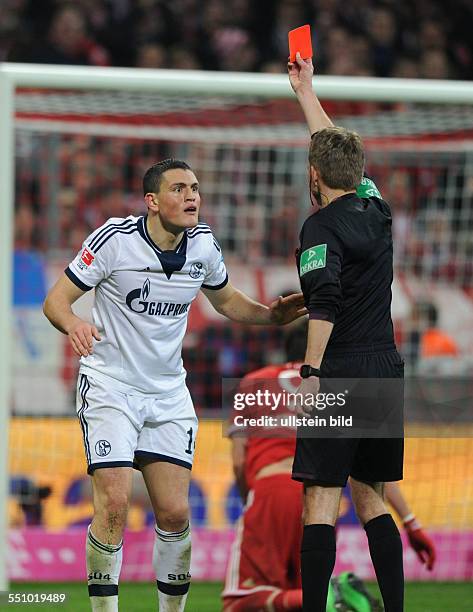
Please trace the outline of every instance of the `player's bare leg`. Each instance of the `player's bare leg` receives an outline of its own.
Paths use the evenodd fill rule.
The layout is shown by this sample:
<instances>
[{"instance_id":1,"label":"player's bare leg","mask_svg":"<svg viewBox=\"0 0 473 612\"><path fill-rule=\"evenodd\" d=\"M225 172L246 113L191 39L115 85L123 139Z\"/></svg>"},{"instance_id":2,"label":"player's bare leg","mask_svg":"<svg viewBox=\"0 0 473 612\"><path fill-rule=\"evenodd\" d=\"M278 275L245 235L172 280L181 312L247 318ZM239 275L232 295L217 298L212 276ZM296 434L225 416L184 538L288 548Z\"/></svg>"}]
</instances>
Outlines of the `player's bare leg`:
<instances>
[{"instance_id":1,"label":"player's bare leg","mask_svg":"<svg viewBox=\"0 0 473 612\"><path fill-rule=\"evenodd\" d=\"M368 539L370 552L384 604L385 612L402 612L403 608L404 578L403 573L402 544L398 529L386 507L383 500L384 490L384 483L365 483L351 478L350 482L354 506L358 516L365 529Z\"/></svg>"},{"instance_id":2,"label":"player's bare leg","mask_svg":"<svg viewBox=\"0 0 473 612\"><path fill-rule=\"evenodd\" d=\"M156 574L160 612L180 612L184 610L191 579L190 573L191 545L189 522L189 505L188 498L191 473L189 469L167 462L152 462L141 467L156 518L156 536L153 554L153 563Z\"/></svg>"},{"instance_id":3,"label":"player's bare leg","mask_svg":"<svg viewBox=\"0 0 473 612\"><path fill-rule=\"evenodd\" d=\"M110 468L96 469L92 477L94 508L94 515L91 526L91 531L96 538L108 545L116 545L121 542L126 521L132 482L132 475L133 469L129 467Z\"/></svg>"},{"instance_id":4,"label":"player's bare leg","mask_svg":"<svg viewBox=\"0 0 473 612\"><path fill-rule=\"evenodd\" d=\"M335 564L335 555L336 547L334 526L338 516L341 488L334 486L321 486L304 483L304 530L301 551L301 565L303 596L303 610L309 612L325 612L330 578Z\"/></svg>"},{"instance_id":5,"label":"player's bare leg","mask_svg":"<svg viewBox=\"0 0 473 612\"><path fill-rule=\"evenodd\" d=\"M126 521L132 482L132 468L125 467L95 469L92 479L93 486L94 516L87 535L86 552L89 595L93 611L117 612L118 608L118 584L122 561L122 539Z\"/></svg>"}]
</instances>

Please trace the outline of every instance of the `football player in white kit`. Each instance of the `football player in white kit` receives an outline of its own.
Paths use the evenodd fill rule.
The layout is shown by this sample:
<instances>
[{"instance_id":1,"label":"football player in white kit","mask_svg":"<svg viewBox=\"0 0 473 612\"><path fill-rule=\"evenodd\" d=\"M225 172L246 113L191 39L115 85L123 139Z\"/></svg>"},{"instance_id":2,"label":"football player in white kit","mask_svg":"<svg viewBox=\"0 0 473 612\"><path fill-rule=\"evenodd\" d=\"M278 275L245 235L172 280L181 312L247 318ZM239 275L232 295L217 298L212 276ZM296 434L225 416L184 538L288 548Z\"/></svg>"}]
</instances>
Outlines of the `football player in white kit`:
<instances>
[{"instance_id":1,"label":"football player in white kit","mask_svg":"<svg viewBox=\"0 0 473 612\"><path fill-rule=\"evenodd\" d=\"M190 540L188 494L198 423L186 383L181 351L189 307L201 289L217 311L234 321L252 324L285 324L306 313L301 293L278 299L268 307L254 301L230 284L220 247L208 225L198 222L200 196L197 178L185 162L169 159L153 165L144 175L143 184L147 215L139 217L111 218L86 239L80 251L48 294L44 306L45 315L58 330L67 335L76 354L81 357L77 391L77 411L82 429L88 472L93 478L94 514L86 542L87 577L92 610L118 611L118 584L122 558L122 540L131 490L133 466L142 471L156 518L156 535L153 556L160 612L183 611L190 582ZM95 292L92 324L74 315L70 306L85 292L93 288Z\"/></svg>"}]
</instances>

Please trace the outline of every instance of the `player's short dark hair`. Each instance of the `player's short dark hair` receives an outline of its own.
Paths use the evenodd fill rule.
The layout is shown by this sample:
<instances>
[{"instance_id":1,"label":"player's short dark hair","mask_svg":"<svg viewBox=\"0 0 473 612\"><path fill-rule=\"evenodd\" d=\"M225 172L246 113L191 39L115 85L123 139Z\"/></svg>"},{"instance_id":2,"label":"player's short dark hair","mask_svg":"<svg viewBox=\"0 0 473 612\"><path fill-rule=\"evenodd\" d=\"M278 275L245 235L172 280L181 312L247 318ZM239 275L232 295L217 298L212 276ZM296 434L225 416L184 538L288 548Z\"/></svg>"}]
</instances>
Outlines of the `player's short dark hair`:
<instances>
[{"instance_id":1,"label":"player's short dark hair","mask_svg":"<svg viewBox=\"0 0 473 612\"><path fill-rule=\"evenodd\" d=\"M148 193L159 193L162 176L166 171L173 169L178 169L191 170L191 167L186 162L172 158L168 158L155 164L148 169L144 175L143 180L143 192L145 196Z\"/></svg>"},{"instance_id":2,"label":"player's short dark hair","mask_svg":"<svg viewBox=\"0 0 473 612\"><path fill-rule=\"evenodd\" d=\"M287 361L295 362L304 360L306 351L308 331L308 322L304 321L291 327L285 338L285 349Z\"/></svg>"},{"instance_id":3,"label":"player's short dark hair","mask_svg":"<svg viewBox=\"0 0 473 612\"><path fill-rule=\"evenodd\" d=\"M309 164L319 171L322 180L327 187L334 189L355 190L362 180L365 160L362 140L357 133L341 127L332 126L316 132L312 135L309 153Z\"/></svg>"}]
</instances>

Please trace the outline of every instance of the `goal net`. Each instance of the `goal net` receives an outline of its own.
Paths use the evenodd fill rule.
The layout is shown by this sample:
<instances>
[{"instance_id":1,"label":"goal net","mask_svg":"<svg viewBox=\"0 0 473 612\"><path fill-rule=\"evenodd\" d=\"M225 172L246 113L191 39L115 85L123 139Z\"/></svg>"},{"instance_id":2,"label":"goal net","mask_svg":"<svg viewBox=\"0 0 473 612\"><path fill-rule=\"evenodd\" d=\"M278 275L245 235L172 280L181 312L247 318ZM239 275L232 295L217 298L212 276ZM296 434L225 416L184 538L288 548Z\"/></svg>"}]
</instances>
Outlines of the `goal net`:
<instances>
[{"instance_id":1,"label":"goal net","mask_svg":"<svg viewBox=\"0 0 473 612\"><path fill-rule=\"evenodd\" d=\"M17 579L47 579L48 563L58 555L67 579L75 578L82 544L64 546L56 535L67 530L69 543L89 523L92 511L90 487L87 481L80 428L74 414L75 383L78 363L64 336L53 330L42 314L41 305L48 288L62 272L88 234L108 218L145 214L140 182L147 167L167 156L187 160L200 181L203 200L201 214L220 242L233 284L265 303L281 293L299 287L293 256L301 223L311 210L308 194L307 131L297 104L291 99L238 94L205 96L128 90L126 79L121 90L17 88L14 99L14 146L15 180L14 212L13 339L9 441L10 577ZM461 384L472 373L473 335L473 105L362 101L358 92L353 99L323 103L334 122L359 131L366 145L367 171L392 207L395 254L393 309L397 342L412 377L434 375ZM283 331L230 325L200 296L192 307L184 349L188 383L202 421L191 490L192 519L202 546L196 552L201 577L221 578L205 571L217 560L222 567L240 505L232 479L229 448L219 423L221 377L238 377L258 367L283 360ZM467 413L453 404L447 417L448 397L435 414L416 409L407 425L406 478L401 487L411 507L438 545L438 568L427 576L406 546L406 576L417 579L466 579L472 570L473 530L472 428ZM128 527L137 534L153 521L140 479L136 480ZM128 578L148 578L147 547L139 540L125 563ZM351 535L344 558L368 558L361 536ZM342 507L342 529L355 530L353 509L346 495ZM88 294L77 303L77 313L89 317L93 295ZM41 525L41 535L27 536L29 527ZM42 551L42 557L28 548L31 541ZM205 545L205 530L213 535ZM370 573L368 561L360 573ZM26 561L25 550L35 557Z\"/></svg>"}]
</instances>

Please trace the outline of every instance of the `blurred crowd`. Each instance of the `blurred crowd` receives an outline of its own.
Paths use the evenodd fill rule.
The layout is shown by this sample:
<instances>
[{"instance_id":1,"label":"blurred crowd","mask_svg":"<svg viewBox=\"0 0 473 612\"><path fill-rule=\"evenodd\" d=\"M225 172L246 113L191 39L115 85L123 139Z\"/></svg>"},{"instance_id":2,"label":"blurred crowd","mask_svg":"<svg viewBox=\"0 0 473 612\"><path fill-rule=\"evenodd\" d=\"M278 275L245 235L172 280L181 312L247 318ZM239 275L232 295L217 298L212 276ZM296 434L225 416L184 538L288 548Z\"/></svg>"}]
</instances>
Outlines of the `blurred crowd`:
<instances>
[{"instance_id":1,"label":"blurred crowd","mask_svg":"<svg viewBox=\"0 0 473 612\"><path fill-rule=\"evenodd\" d=\"M0 4L0 61L187 69L284 72L288 30L306 23L312 24L317 71L322 74L347 75L469 79L473 78L473 57L471 32L473 24L473 6L471 0L457 0L449 4L438 0L361 0L351 3L340 0L202 0L71 0L2 0Z\"/></svg>"},{"instance_id":2,"label":"blurred crowd","mask_svg":"<svg viewBox=\"0 0 473 612\"><path fill-rule=\"evenodd\" d=\"M164 141L145 141L82 135L50 135L46 137L24 133L18 140L16 166L15 246L17 250L76 252L87 235L109 218L143 214L145 210L141 194L142 171L159 159L178 155L177 145ZM470 288L473 275L473 178L469 175L467 156L461 153L443 156L430 151L397 159L394 153L374 154L367 148L367 170L393 208L393 228L395 244L395 262L398 268L426 279L443 280ZM304 188L294 182L305 170L305 166L299 167L297 176L286 171L291 161L276 163L278 151L269 146L261 152L271 163L257 163L258 150L254 149L251 164L239 167L237 149L229 162L218 145L205 149L196 144L188 144L182 154L195 167L203 188L202 218L212 226L229 260L250 260L257 264L268 260L281 263L292 260L301 214L311 213L309 199L303 197Z\"/></svg>"}]
</instances>

